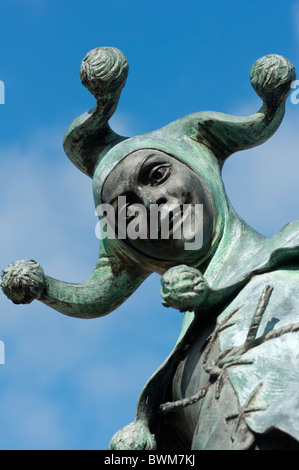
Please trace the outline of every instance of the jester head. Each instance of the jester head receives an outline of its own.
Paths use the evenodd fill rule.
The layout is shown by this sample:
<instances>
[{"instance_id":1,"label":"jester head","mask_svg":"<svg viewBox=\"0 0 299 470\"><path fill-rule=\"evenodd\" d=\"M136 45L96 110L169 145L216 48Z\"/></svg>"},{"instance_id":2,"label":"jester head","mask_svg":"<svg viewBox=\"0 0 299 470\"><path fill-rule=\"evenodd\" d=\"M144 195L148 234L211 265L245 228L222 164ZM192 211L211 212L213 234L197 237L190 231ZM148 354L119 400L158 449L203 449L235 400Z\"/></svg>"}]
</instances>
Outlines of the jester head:
<instances>
[{"instance_id":1,"label":"jester head","mask_svg":"<svg viewBox=\"0 0 299 470\"><path fill-rule=\"evenodd\" d=\"M123 211L126 223L123 237L118 222L114 220L115 237L108 241L118 251L145 264L153 266L156 271L164 271L169 267L184 263L201 268L209 262L228 226L232 226L235 220L240 220L231 205L225 191L221 175L223 164L229 156L238 151L254 147L266 141L278 128L284 116L285 102L295 78L294 66L286 59L278 55L268 55L254 62L250 76L252 86L263 102L260 110L251 116L240 117L214 112L198 112L181 118L160 129L131 138L120 136L112 130L108 123L116 108L128 75L128 63L123 53L116 48L102 47L93 50L87 54L82 63L80 75L82 82L97 100L95 108L76 119L65 134L64 148L69 158L80 170L93 179L94 198L96 207L103 205L110 206L119 214ZM182 225L187 216L183 210L188 206L202 208L200 226L196 227L197 217L190 215L194 243L198 231L202 234L201 242L196 248L186 249L191 238L187 232L180 237L162 237L159 225L153 232L148 229L153 207L161 208L162 220L168 219L168 227L173 233L176 220ZM129 222L133 223L137 207L143 207L145 211L138 224L148 227L144 236L136 237L128 235Z\"/></svg>"}]
</instances>

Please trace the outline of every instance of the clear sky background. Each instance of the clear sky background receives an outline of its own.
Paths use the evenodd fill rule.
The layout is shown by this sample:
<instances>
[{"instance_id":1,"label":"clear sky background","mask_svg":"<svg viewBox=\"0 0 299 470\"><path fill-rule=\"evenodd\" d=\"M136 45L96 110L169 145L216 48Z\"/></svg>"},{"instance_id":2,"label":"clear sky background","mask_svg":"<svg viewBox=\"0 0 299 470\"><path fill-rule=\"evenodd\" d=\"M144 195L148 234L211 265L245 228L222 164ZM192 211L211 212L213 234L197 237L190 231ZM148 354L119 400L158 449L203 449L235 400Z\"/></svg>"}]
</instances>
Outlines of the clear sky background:
<instances>
[{"instance_id":1,"label":"clear sky background","mask_svg":"<svg viewBox=\"0 0 299 470\"><path fill-rule=\"evenodd\" d=\"M0 146L1 171L0 176L0 270L16 259L36 259L48 275L68 282L81 282L90 275L97 260L99 242L95 235L96 221L90 180L69 162L62 149L63 133L75 118L94 106L94 99L79 82L80 62L88 51L99 46L116 46L124 52L130 65L129 77L116 113L111 122L112 127L121 134L133 136L157 129L182 116L198 111L211 110L240 115L256 112L261 104L250 85L249 74L254 61L270 52L284 55L299 68L299 2L284 0L214 0L171 0L112 0L0 0L0 78L5 84L6 104L0 106L1 131ZM119 309L106 317L94 320L79 320L66 317L37 302L27 306L15 306L0 293L0 338L5 344L5 365L0 365L0 449L106 449L112 434L133 420L139 392L148 379L170 353L180 332L182 313L161 306L159 277L154 275ZM288 222L299 218L298 199L299 158L298 151L299 106L288 101L285 120L275 136L261 147L232 156L226 164L223 175L229 196L237 212L255 229L270 237Z\"/></svg>"}]
</instances>

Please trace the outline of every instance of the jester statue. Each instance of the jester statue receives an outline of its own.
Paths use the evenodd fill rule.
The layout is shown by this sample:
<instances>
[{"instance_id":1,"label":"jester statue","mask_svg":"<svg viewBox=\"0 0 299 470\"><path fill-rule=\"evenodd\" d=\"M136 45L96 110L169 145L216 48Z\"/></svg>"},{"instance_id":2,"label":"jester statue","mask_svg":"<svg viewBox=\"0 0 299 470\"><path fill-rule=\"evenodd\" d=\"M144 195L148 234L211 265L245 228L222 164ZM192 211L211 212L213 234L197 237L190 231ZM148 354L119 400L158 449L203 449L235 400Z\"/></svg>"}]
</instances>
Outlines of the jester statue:
<instances>
[{"instance_id":1,"label":"jester statue","mask_svg":"<svg viewBox=\"0 0 299 470\"><path fill-rule=\"evenodd\" d=\"M96 97L96 107L74 120L64 136L64 147L66 154L76 167L92 179L95 206L113 209L124 214L125 228L102 213L98 217L103 222L99 258L92 274L82 284L70 284L46 276L41 266L33 260L16 261L3 270L1 284L4 294L16 304L27 304L35 299L68 316L90 319L108 315L127 299L151 273L161 274L163 305L184 312L182 329L173 351L145 385L139 396L135 420L116 433L109 444L109 450L244 450L299 449L299 361L295 360L299 345L299 222L290 223L269 239L250 228L234 210L225 191L221 173L226 159L235 152L262 144L277 130L284 116L285 104L295 77L294 66L280 55L268 55L256 61L250 73L251 84L263 103L257 114L241 117L214 112L198 112L181 118L158 130L131 138L120 136L111 129L108 122L115 111L128 74L128 64L123 52L111 47L100 47L88 53L82 63L80 77L83 84ZM193 211L192 226L200 219L201 242L193 245L190 233L177 237L171 236L176 220L182 227L185 206L202 207L202 212ZM149 223L152 206L158 207L163 220L168 216L170 236L162 237L160 229L142 232L140 225ZM138 231L132 229L137 206L145 208ZM181 209L174 215L174 206ZM194 241L198 233L193 230Z\"/></svg>"}]
</instances>

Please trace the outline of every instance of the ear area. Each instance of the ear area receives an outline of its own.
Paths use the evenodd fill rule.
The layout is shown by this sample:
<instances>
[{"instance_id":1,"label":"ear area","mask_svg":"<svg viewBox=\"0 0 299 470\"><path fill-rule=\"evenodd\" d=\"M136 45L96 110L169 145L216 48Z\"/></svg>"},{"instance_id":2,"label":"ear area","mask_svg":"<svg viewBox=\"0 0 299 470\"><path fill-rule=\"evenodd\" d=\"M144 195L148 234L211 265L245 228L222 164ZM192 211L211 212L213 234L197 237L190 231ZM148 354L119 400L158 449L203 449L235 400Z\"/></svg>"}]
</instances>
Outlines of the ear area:
<instances>
[{"instance_id":1,"label":"ear area","mask_svg":"<svg viewBox=\"0 0 299 470\"><path fill-rule=\"evenodd\" d=\"M78 117L66 131L63 142L64 149L71 162L84 173L92 178L96 165L103 154L115 145L126 138L118 135L111 129L108 123L115 111L128 75L129 66L126 58L122 52L116 48L110 47L101 47L90 51L85 57L82 62L80 73L80 78L83 84L95 97L97 101L96 106L90 111Z\"/></svg>"},{"instance_id":2,"label":"ear area","mask_svg":"<svg viewBox=\"0 0 299 470\"><path fill-rule=\"evenodd\" d=\"M281 56L272 54L264 57L255 62L252 68L250 76L251 83L256 92L263 100L263 104L261 108L257 113L250 116L242 117L213 112L204 112L193 115L194 122L193 129L198 131L191 137L196 141L203 144L212 150L219 162L221 166L230 155L238 151L248 149L261 144L267 140L276 132L282 121L285 111L285 102L291 90L291 86L296 77L294 67L288 60Z\"/></svg>"}]
</instances>

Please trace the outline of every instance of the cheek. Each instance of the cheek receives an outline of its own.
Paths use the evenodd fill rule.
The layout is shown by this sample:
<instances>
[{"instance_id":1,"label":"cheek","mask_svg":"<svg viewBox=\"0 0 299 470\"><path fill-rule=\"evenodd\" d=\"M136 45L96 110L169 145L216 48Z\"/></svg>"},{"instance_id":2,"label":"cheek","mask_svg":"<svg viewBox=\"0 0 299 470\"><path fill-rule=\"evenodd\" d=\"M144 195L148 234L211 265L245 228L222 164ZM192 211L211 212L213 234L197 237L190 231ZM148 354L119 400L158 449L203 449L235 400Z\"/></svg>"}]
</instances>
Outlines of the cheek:
<instances>
[{"instance_id":1,"label":"cheek","mask_svg":"<svg viewBox=\"0 0 299 470\"><path fill-rule=\"evenodd\" d=\"M215 227L215 216L213 207L208 197L205 195L203 202L203 243L204 247L208 248L211 244L214 237Z\"/></svg>"},{"instance_id":2,"label":"cheek","mask_svg":"<svg viewBox=\"0 0 299 470\"><path fill-rule=\"evenodd\" d=\"M203 232L204 240L208 245L212 238L214 234L215 218L215 214L213 204L209 194L207 190L203 184L199 179L192 177L194 178L190 178L188 185L189 185L189 191L191 194L192 204L201 204L203 207Z\"/></svg>"},{"instance_id":3,"label":"cheek","mask_svg":"<svg viewBox=\"0 0 299 470\"><path fill-rule=\"evenodd\" d=\"M192 175L189 178L185 180L185 184L184 191L185 193L188 198L188 202L191 204L202 204L206 207L204 207L205 210L208 205L210 210L210 199L207 191L205 187L199 179Z\"/></svg>"},{"instance_id":4,"label":"cheek","mask_svg":"<svg viewBox=\"0 0 299 470\"><path fill-rule=\"evenodd\" d=\"M173 174L171 178L165 183L160 187L156 187L156 192L160 191L166 195L166 193L169 197L177 199L179 203L190 203L190 204L198 202L197 192L198 183L197 186L192 176L187 175L185 171L180 171L178 168Z\"/></svg>"}]
</instances>

